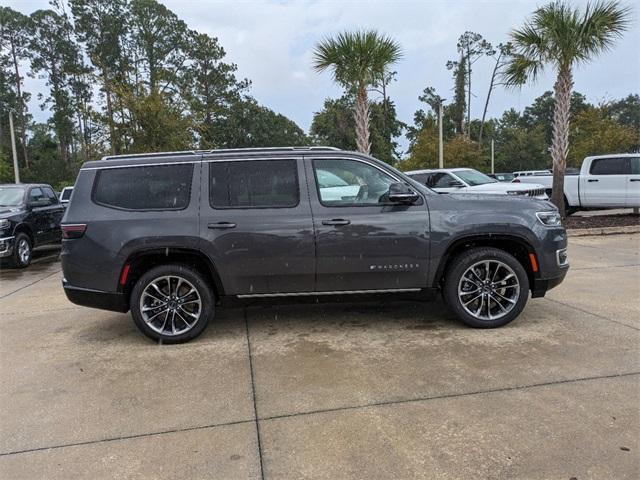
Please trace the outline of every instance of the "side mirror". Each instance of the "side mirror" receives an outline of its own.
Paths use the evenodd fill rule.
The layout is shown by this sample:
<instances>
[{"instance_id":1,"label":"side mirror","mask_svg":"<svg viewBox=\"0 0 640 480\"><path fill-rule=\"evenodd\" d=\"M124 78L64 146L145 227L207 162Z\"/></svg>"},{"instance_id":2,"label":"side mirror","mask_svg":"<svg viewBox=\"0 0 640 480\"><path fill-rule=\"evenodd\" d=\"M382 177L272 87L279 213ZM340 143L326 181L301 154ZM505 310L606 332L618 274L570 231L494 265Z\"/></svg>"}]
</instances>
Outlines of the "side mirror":
<instances>
[{"instance_id":1,"label":"side mirror","mask_svg":"<svg viewBox=\"0 0 640 480\"><path fill-rule=\"evenodd\" d=\"M453 181L450 183L450 187L455 188L460 188L464 187L464 184L462 182L458 181Z\"/></svg>"},{"instance_id":2,"label":"side mirror","mask_svg":"<svg viewBox=\"0 0 640 480\"><path fill-rule=\"evenodd\" d=\"M388 194L388 198L390 202L399 203L414 203L419 199L419 195L406 184L396 182L398 183L392 183L389 187Z\"/></svg>"}]
</instances>

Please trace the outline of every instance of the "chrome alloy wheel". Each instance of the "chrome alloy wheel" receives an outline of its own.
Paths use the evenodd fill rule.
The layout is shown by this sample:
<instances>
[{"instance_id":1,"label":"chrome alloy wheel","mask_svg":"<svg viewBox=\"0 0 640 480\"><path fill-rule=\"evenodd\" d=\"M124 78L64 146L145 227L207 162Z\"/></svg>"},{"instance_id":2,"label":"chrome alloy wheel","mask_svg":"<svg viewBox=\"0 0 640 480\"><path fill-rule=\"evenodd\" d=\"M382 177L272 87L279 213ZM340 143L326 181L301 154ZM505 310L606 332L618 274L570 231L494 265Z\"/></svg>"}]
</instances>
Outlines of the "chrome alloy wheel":
<instances>
[{"instance_id":1,"label":"chrome alloy wheel","mask_svg":"<svg viewBox=\"0 0 640 480\"><path fill-rule=\"evenodd\" d=\"M482 320L496 320L508 314L516 305L520 295L520 286L517 276L512 268L500 261L494 260L484 260L474 264L465 271L458 284L458 298L465 311L477 319Z\"/></svg>"},{"instance_id":2,"label":"chrome alloy wheel","mask_svg":"<svg viewBox=\"0 0 640 480\"><path fill-rule=\"evenodd\" d=\"M26 238L21 238L18 244L18 255L20 262L24 265L28 264L31 256L31 248L29 243Z\"/></svg>"},{"instance_id":3,"label":"chrome alloy wheel","mask_svg":"<svg viewBox=\"0 0 640 480\"><path fill-rule=\"evenodd\" d=\"M161 335L170 336L177 336L190 330L197 324L202 312L202 303L200 295L192 283L182 277L173 275L159 277L151 281L145 288L140 298L140 312L143 319L150 328Z\"/></svg>"}]
</instances>

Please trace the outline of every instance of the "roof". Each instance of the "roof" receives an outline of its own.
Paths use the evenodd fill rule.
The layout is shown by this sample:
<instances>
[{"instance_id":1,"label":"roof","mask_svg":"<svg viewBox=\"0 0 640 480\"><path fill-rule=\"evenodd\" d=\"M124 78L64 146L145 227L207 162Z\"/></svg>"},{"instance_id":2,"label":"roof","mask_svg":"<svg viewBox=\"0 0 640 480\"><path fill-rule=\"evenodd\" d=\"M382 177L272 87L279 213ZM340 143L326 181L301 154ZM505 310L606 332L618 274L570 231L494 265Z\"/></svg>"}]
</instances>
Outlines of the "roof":
<instances>
[{"instance_id":1,"label":"roof","mask_svg":"<svg viewBox=\"0 0 640 480\"><path fill-rule=\"evenodd\" d=\"M0 187L42 187L46 186L51 188L51 184L41 183L17 183L19 184L13 183L3 183L5 184L0 184Z\"/></svg>"},{"instance_id":2,"label":"roof","mask_svg":"<svg viewBox=\"0 0 640 480\"><path fill-rule=\"evenodd\" d=\"M293 146L289 147L276 147L252 148L201 150L132 154L105 156L98 160L86 162L82 165L81 170L88 170L119 167L124 166L134 166L198 162L202 160L210 161L214 160L233 160L246 159L265 160L270 158L297 157L303 154L321 154L331 157L344 155L357 156L372 159L370 156L356 152L348 152L334 147L322 146L310 146L302 147Z\"/></svg>"},{"instance_id":3,"label":"roof","mask_svg":"<svg viewBox=\"0 0 640 480\"><path fill-rule=\"evenodd\" d=\"M158 157L200 155L205 155L243 153L274 153L298 151L340 151L337 147L321 146L292 146L290 147L271 147L249 148L221 149L199 150L149 153L127 154L102 156L102 160L112 160L145 157L143 158Z\"/></svg>"}]
</instances>

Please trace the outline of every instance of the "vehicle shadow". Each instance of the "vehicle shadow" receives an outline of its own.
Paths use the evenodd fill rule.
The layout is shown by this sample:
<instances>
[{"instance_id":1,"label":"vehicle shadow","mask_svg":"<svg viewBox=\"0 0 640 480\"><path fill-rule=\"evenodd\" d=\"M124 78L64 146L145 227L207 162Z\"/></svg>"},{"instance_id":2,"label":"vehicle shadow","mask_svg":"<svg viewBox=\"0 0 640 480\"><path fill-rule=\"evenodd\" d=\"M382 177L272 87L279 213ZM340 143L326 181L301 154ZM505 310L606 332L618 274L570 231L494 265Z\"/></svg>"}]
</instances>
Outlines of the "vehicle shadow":
<instances>
[{"instance_id":1,"label":"vehicle shadow","mask_svg":"<svg viewBox=\"0 0 640 480\"><path fill-rule=\"evenodd\" d=\"M215 318L202 335L182 346L202 346L246 336L245 315L248 322L250 335L298 334L302 331L315 332L327 332L342 330L384 330L390 333L394 330L399 332L414 331L436 332L449 331L468 328L459 322L440 299L427 302L413 301L375 301L368 303L330 303L271 305L240 307L217 307ZM153 345L157 343L143 335L135 326L129 314L108 313L103 320L78 331L78 341L95 343L122 342L127 345ZM179 345L164 345L169 348L175 348Z\"/></svg>"}]
</instances>

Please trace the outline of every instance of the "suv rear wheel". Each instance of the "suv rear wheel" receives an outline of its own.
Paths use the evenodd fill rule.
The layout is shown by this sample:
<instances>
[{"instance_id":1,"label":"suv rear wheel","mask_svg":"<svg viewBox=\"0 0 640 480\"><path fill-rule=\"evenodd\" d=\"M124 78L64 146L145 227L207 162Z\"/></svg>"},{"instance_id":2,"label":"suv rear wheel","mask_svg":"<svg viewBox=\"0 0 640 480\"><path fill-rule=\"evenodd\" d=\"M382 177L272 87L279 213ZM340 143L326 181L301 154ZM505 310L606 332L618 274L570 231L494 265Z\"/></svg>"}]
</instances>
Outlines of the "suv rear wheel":
<instances>
[{"instance_id":1,"label":"suv rear wheel","mask_svg":"<svg viewBox=\"0 0 640 480\"><path fill-rule=\"evenodd\" d=\"M493 328L505 325L513 320L521 313L528 299L529 283L527 273L519 261L509 253L495 248L474 248L454 258L445 277L444 293L445 299L449 306L466 325L478 328Z\"/></svg>"},{"instance_id":2,"label":"suv rear wheel","mask_svg":"<svg viewBox=\"0 0 640 480\"><path fill-rule=\"evenodd\" d=\"M161 343L179 343L188 341L200 335L214 316L214 295L206 280L195 270L183 265L163 265L151 269L141 276L133 288L130 305L133 319L138 328L147 336Z\"/></svg>"}]
</instances>

